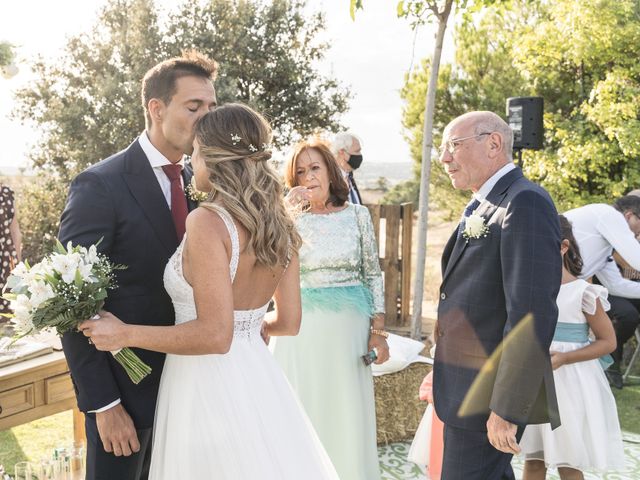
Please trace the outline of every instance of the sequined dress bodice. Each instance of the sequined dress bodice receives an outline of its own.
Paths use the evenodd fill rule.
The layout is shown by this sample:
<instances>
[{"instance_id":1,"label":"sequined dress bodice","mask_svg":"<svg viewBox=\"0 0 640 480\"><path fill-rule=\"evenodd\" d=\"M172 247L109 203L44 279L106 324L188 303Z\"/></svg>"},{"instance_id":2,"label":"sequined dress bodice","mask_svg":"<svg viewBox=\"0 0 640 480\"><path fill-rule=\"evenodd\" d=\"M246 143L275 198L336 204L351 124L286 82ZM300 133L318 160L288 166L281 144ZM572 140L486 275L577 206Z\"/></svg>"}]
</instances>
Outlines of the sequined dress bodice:
<instances>
[{"instance_id":1,"label":"sequined dress bodice","mask_svg":"<svg viewBox=\"0 0 640 480\"><path fill-rule=\"evenodd\" d=\"M349 204L345 209L329 214L303 214L296 220L296 226L304 241L299 253L301 286L302 290L311 289L362 286L369 290L372 298L374 312L384 312L384 299L383 280L379 263L376 240L372 222L367 208L360 205Z\"/></svg>"},{"instance_id":2,"label":"sequined dress bodice","mask_svg":"<svg viewBox=\"0 0 640 480\"><path fill-rule=\"evenodd\" d=\"M193 290L191 286L183 276L182 254L186 238L186 233L176 251L169 260L164 272L164 285L173 302L175 314L175 323L178 324L194 320L197 316ZM250 310L234 310L234 339L244 339L249 340L260 339L260 331L265 313L268 307L268 303L259 308ZM231 281L233 282L237 271L239 259L239 240L237 228L228 212L221 207L215 206L216 211L225 223L230 235L232 247L232 253L229 266Z\"/></svg>"}]
</instances>

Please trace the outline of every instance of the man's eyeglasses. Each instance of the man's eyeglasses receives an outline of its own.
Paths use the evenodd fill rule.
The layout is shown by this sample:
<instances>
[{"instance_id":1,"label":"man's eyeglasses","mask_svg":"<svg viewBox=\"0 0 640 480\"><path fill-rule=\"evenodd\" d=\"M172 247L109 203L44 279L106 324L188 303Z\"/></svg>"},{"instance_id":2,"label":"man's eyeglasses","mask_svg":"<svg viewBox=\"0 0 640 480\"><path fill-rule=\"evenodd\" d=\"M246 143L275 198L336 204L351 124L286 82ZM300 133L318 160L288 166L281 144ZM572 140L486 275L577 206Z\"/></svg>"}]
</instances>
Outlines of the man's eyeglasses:
<instances>
[{"instance_id":1,"label":"man's eyeglasses","mask_svg":"<svg viewBox=\"0 0 640 480\"><path fill-rule=\"evenodd\" d=\"M469 139L476 138L486 135L489 135L493 132L484 132L482 133L473 135L465 137L451 139L447 141L442 144L439 151L441 156L446 151L453 155L462 142Z\"/></svg>"}]
</instances>

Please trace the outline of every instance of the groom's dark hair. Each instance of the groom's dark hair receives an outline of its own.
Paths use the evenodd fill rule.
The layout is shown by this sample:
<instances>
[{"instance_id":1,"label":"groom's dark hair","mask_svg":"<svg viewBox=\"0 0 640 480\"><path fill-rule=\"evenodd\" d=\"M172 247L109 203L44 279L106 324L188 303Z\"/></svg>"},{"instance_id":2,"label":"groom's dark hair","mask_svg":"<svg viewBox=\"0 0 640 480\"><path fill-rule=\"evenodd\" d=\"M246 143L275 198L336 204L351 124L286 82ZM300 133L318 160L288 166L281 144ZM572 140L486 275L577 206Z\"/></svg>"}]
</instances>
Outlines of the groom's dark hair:
<instances>
[{"instance_id":1,"label":"groom's dark hair","mask_svg":"<svg viewBox=\"0 0 640 480\"><path fill-rule=\"evenodd\" d=\"M149 70L145 75L142 81L142 93L141 91L142 105L145 113L147 129L151 126L152 121L147 107L150 100L154 98L161 99L165 104L169 104L176 90L176 82L179 78L187 76L195 76L214 81L216 77L218 68L217 62L194 50L182 52L182 56L169 59L158 64Z\"/></svg>"}]
</instances>

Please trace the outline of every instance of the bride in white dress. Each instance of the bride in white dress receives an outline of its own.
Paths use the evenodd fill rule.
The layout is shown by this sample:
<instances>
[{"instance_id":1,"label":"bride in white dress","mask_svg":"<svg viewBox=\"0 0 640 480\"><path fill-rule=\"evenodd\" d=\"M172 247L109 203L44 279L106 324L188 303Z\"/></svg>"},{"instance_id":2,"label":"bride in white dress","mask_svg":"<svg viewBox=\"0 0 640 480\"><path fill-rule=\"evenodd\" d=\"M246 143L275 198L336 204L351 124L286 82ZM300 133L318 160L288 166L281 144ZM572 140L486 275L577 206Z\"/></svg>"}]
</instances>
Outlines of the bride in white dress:
<instances>
[{"instance_id":1,"label":"bride in white dress","mask_svg":"<svg viewBox=\"0 0 640 480\"><path fill-rule=\"evenodd\" d=\"M103 311L99 320L85 323L94 345L101 350L136 347L167 353L157 404L150 475L151 480L201 479L232 480L312 480L339 479L334 469L284 375L267 348L262 336L298 334L301 316L298 255L300 238L285 210L280 180L268 164L271 129L259 114L241 104L227 104L207 114L197 125L193 163L197 189L210 192L209 200L188 215L186 226L186 235L165 269L164 282L175 308L176 325L169 327L127 325ZM273 296L276 302L275 315L265 320L267 305Z\"/></svg>"}]
</instances>

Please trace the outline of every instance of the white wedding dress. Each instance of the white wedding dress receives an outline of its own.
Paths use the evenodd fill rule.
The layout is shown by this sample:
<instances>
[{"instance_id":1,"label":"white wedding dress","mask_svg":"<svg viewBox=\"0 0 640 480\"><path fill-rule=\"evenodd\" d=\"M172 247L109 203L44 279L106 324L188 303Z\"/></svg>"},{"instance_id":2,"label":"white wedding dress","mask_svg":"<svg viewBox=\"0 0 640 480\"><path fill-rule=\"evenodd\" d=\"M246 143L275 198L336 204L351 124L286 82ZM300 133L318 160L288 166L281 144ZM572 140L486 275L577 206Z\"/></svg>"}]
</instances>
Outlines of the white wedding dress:
<instances>
[{"instance_id":1,"label":"white wedding dress","mask_svg":"<svg viewBox=\"0 0 640 480\"><path fill-rule=\"evenodd\" d=\"M261 338L260 331L267 304L256 310L234 311L234 334L230 351L226 354L196 355L167 355L161 380L156 412L150 475L150 480L314 480L339 479L334 468L283 373ZM197 317L192 288L183 277L182 264L183 240L165 268L164 283L175 308L176 324L190 321ZM239 257L239 241L235 225L225 210L216 208L229 230L232 246L232 257L230 262L231 280L235 278Z\"/></svg>"}]
</instances>

